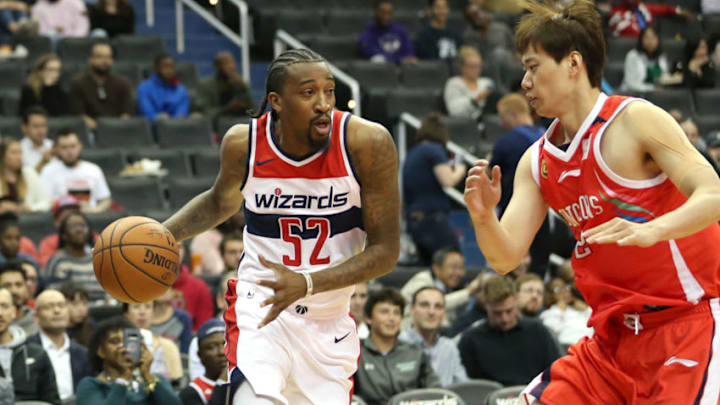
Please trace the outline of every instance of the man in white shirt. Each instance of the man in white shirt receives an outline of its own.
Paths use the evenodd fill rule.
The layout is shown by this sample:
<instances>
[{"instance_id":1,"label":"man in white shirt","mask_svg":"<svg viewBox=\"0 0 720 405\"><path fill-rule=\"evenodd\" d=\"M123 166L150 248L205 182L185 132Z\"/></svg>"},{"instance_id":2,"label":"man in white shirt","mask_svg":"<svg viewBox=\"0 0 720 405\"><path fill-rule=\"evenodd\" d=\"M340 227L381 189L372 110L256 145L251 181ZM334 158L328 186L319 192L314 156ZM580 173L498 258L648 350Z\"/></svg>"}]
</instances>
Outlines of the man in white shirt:
<instances>
[{"instance_id":1,"label":"man in white shirt","mask_svg":"<svg viewBox=\"0 0 720 405\"><path fill-rule=\"evenodd\" d=\"M22 152L22 162L23 166L29 166L34 168L39 173L42 169L53 157L53 142L47 138L48 129L47 122L47 112L43 107L35 106L27 109L23 117L21 125L21 129L25 136L20 141Z\"/></svg>"},{"instance_id":2,"label":"man in white shirt","mask_svg":"<svg viewBox=\"0 0 720 405\"><path fill-rule=\"evenodd\" d=\"M55 146L59 159L53 160L44 167L41 173L41 178L46 188L47 193L52 201L66 195L72 195L79 199L82 212L100 212L107 211L111 204L111 196L110 191L101 168L95 164L79 158L82 148L82 144L76 134L70 130L60 130L56 137Z\"/></svg>"},{"instance_id":3,"label":"man in white shirt","mask_svg":"<svg viewBox=\"0 0 720 405\"><path fill-rule=\"evenodd\" d=\"M48 289L39 294L36 300L36 311L35 316L40 328L40 332L29 337L27 341L38 343L42 346L49 358L55 373L55 378L61 400L66 400L74 395L77 384L82 378L93 374L89 362L88 353L86 348L70 340L66 332L69 322L69 309L64 295L56 290Z\"/></svg>"}]
</instances>

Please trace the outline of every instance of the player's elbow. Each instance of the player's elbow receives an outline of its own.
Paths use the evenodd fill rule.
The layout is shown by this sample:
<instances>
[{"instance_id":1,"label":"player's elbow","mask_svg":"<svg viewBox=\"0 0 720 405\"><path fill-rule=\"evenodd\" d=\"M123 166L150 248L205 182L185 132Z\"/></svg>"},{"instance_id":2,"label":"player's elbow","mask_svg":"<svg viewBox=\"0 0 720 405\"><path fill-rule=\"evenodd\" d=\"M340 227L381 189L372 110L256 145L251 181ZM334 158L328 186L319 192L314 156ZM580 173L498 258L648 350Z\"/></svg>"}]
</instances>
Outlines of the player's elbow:
<instances>
[{"instance_id":1,"label":"player's elbow","mask_svg":"<svg viewBox=\"0 0 720 405\"><path fill-rule=\"evenodd\" d=\"M494 258L486 257L487 263L489 267L497 273L501 275L505 275L517 268L520 263L520 260L515 261L504 258Z\"/></svg>"},{"instance_id":2,"label":"player's elbow","mask_svg":"<svg viewBox=\"0 0 720 405\"><path fill-rule=\"evenodd\" d=\"M377 266L378 273L376 277L382 276L391 272L395 267L399 258L400 249L400 245L399 241L400 240L396 241L384 243L382 245L381 253L378 255Z\"/></svg>"}]
</instances>

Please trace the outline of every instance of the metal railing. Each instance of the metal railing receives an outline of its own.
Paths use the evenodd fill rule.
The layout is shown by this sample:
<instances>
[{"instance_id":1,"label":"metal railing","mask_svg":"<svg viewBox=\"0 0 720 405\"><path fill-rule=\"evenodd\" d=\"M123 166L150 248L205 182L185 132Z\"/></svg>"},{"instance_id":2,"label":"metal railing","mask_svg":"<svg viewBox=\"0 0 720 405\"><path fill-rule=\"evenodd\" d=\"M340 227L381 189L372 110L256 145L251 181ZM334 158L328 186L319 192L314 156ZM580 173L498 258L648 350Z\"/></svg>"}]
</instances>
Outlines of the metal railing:
<instances>
[{"instance_id":1,"label":"metal railing","mask_svg":"<svg viewBox=\"0 0 720 405\"><path fill-rule=\"evenodd\" d=\"M232 31L222 22L215 17L201 6L192 0L175 0L176 32L177 53L184 53L185 49L184 14L184 7L187 6L241 49L241 68L243 77L246 83L250 84L249 39L249 21L247 4L242 0L228 0L238 7L240 19L240 35ZM153 5L153 0L146 0L147 23L150 27L154 24Z\"/></svg>"},{"instance_id":2,"label":"metal railing","mask_svg":"<svg viewBox=\"0 0 720 405\"><path fill-rule=\"evenodd\" d=\"M395 132L397 139L397 144L399 160L399 165L400 169L398 175L399 187L402 194L402 169L407 156L407 127L409 126L417 130L421 125L421 120L411 114L405 112L400 115ZM449 140L446 146L448 150L462 157L465 162L473 165L479 158L468 151L459 145ZM442 187L446 194L460 205L466 206L462 193L451 187Z\"/></svg>"},{"instance_id":3,"label":"metal railing","mask_svg":"<svg viewBox=\"0 0 720 405\"><path fill-rule=\"evenodd\" d=\"M354 114L361 117L361 95L359 82L355 79L329 62L327 63L336 79L346 84L350 89L352 98L355 104L352 108ZM274 56L276 56L283 52L289 46L296 49L309 49L309 47L304 44L287 32L279 28L276 32L274 42Z\"/></svg>"}]
</instances>

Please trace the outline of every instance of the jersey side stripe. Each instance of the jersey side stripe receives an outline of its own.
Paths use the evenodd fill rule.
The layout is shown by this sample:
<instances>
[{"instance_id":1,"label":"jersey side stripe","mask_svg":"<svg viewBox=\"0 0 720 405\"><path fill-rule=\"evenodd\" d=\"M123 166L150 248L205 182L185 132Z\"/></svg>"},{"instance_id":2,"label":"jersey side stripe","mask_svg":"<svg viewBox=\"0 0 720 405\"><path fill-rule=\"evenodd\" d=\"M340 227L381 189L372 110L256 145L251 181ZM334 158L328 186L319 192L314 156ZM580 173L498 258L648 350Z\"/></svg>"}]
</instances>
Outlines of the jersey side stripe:
<instances>
[{"instance_id":1,"label":"jersey side stripe","mask_svg":"<svg viewBox=\"0 0 720 405\"><path fill-rule=\"evenodd\" d=\"M363 229L362 214L360 207L353 206L349 209L339 213L327 215L289 215L267 214L259 214L245 208L244 212L246 223L246 229L248 233L262 237L279 239L281 235L279 220L282 218L300 218L303 224L307 218L324 218L330 221L330 237L347 232L355 228ZM319 230L316 228L304 229L300 232L296 230L292 232L304 239L312 239L317 238Z\"/></svg>"}]
</instances>

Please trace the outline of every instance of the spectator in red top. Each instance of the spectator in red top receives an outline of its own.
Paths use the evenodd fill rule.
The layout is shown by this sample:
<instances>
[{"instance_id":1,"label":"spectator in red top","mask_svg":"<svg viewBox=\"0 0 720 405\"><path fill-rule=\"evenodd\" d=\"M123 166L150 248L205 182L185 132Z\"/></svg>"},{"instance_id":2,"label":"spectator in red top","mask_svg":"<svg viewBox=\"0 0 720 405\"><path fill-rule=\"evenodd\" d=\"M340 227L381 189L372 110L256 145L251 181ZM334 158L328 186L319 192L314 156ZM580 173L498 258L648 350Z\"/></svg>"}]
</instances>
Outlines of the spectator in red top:
<instances>
[{"instance_id":1,"label":"spectator in red top","mask_svg":"<svg viewBox=\"0 0 720 405\"><path fill-rule=\"evenodd\" d=\"M172 287L175 296L172 302L173 306L183 309L189 313L193 322L193 332L196 332L200 326L213 317L214 308L212 296L208 286L203 280L190 274L188 266L181 263L181 272ZM179 245L180 262L182 263L186 250L184 244Z\"/></svg>"},{"instance_id":2,"label":"spectator in red top","mask_svg":"<svg viewBox=\"0 0 720 405\"><path fill-rule=\"evenodd\" d=\"M52 206L52 210L54 217L54 222L57 228L68 213L80 211L80 203L74 196L68 195L58 199ZM43 268L52 255L57 252L59 241L59 236L57 232L56 234L49 235L42 239L39 245L39 263Z\"/></svg>"},{"instance_id":3,"label":"spectator in red top","mask_svg":"<svg viewBox=\"0 0 720 405\"><path fill-rule=\"evenodd\" d=\"M628 37L637 38L645 27L652 24L656 17L667 15L678 15L689 19L693 17L690 12L678 6L674 6L663 4L647 3L640 0L623 0L612 4L610 14L609 24L612 34L617 37Z\"/></svg>"}]
</instances>

